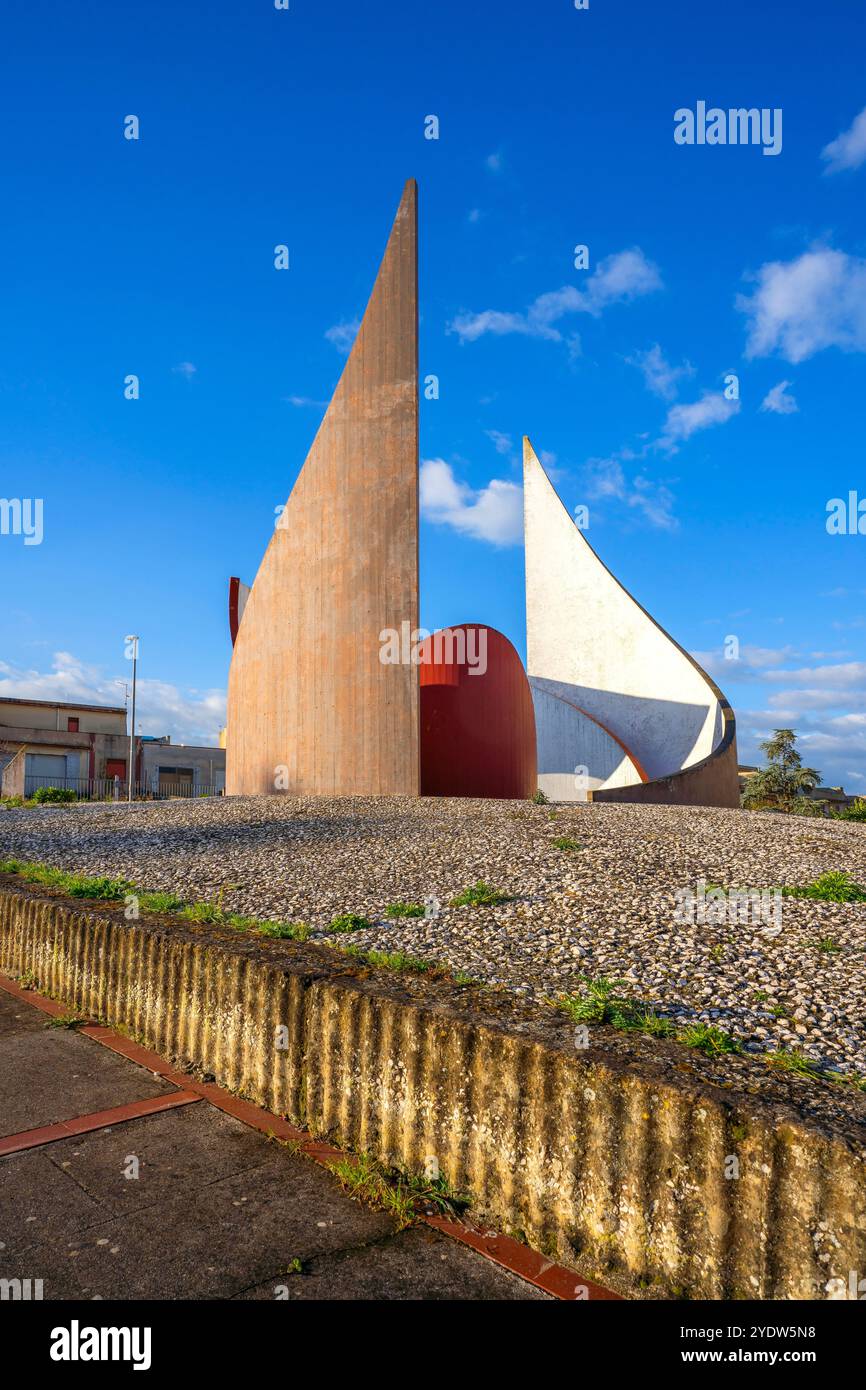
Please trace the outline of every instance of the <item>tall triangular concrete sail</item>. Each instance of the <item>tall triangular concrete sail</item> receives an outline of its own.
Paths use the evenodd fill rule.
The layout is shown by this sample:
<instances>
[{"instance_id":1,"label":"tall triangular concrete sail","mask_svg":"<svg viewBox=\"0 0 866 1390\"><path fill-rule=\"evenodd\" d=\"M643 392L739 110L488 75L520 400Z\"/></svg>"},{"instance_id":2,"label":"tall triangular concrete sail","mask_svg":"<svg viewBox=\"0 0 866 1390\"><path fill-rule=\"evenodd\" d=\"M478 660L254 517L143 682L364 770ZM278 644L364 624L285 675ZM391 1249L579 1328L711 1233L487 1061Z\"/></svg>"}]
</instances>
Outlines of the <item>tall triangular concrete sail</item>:
<instances>
[{"instance_id":1,"label":"tall triangular concrete sail","mask_svg":"<svg viewBox=\"0 0 866 1390\"><path fill-rule=\"evenodd\" d=\"M417 666L380 662L381 630L418 627L418 463L417 194L414 180L405 187L376 281L349 359L254 581L238 628L229 677L227 724L227 793L264 794L283 789L300 794L419 794L419 686Z\"/></svg>"},{"instance_id":2,"label":"tall triangular concrete sail","mask_svg":"<svg viewBox=\"0 0 866 1390\"><path fill-rule=\"evenodd\" d=\"M528 441L524 438L524 500L526 557L527 669L534 699L538 742L539 786L558 799L636 801L732 806L739 805L734 715L727 701L700 666L647 613L604 566L560 500Z\"/></svg>"}]
</instances>

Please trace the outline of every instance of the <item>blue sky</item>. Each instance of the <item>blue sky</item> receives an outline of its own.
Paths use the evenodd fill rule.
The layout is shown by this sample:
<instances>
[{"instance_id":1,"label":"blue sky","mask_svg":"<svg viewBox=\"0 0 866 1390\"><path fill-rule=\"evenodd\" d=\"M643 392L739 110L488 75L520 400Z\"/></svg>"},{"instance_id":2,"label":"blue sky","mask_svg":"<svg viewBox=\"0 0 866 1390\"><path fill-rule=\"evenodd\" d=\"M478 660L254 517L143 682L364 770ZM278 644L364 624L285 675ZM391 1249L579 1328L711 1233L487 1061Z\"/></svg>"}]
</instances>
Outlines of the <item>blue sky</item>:
<instances>
[{"instance_id":1,"label":"blue sky","mask_svg":"<svg viewBox=\"0 0 866 1390\"><path fill-rule=\"evenodd\" d=\"M568 506L589 505L591 544L651 613L711 669L738 711L741 761L755 761L757 738L791 723L825 779L866 791L866 536L827 534L827 501L866 489L862 444L866 374L866 116L866 10L845 0L738 0L706 13L691 0L515 3L366 4L293 0L287 13L266 0L73 6L54 0L4 17L2 52L2 319L0 323L0 497L44 499L43 544L0 535L0 694L122 700L124 633L141 634L142 731L213 742L222 719L229 652L225 594L231 573L250 581L343 366L347 329L363 310L405 178L420 184L421 373L440 377L440 400L421 402L426 516L422 526L422 621L428 626L484 619L524 646L522 551L517 534L520 434L529 432ZM782 109L783 147L676 145L674 112L707 106ZM291 270L273 270L275 244L290 246ZM140 400L124 400L124 377L140 377ZM126 115L140 117L140 140L123 139ZM739 402L721 395L728 373L739 376ZM589 269L574 268L575 245L589 246ZM440 118L439 140L423 138L429 114ZM724 659L726 637L738 638L740 660Z\"/></svg>"}]
</instances>

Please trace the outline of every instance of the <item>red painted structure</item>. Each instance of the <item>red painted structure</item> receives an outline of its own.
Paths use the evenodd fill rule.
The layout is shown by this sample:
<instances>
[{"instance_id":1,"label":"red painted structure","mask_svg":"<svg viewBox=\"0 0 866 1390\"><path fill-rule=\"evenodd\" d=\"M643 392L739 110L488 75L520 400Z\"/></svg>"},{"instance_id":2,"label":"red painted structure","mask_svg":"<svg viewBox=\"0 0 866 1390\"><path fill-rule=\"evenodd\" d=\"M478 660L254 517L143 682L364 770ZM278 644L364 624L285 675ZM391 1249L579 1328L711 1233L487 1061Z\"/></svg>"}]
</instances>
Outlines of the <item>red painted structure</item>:
<instances>
[{"instance_id":1,"label":"red painted structure","mask_svg":"<svg viewBox=\"0 0 866 1390\"><path fill-rule=\"evenodd\" d=\"M245 585L236 577L231 577L229 583L229 623L232 645L235 645L241 618L250 592L249 586Z\"/></svg>"},{"instance_id":2,"label":"red painted structure","mask_svg":"<svg viewBox=\"0 0 866 1390\"><path fill-rule=\"evenodd\" d=\"M523 799L531 797L537 788L536 734L532 695L523 665L512 643L496 630L479 624L465 624L434 632L420 646L421 795Z\"/></svg>"}]
</instances>

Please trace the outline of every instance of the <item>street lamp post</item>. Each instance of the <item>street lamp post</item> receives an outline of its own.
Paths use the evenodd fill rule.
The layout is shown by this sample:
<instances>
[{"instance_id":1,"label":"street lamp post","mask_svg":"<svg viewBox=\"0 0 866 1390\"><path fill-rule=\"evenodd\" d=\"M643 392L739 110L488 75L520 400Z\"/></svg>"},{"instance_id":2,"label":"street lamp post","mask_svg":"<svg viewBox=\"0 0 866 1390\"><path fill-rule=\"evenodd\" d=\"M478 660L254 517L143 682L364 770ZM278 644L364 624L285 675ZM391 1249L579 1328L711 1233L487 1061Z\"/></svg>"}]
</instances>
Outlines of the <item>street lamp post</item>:
<instances>
[{"instance_id":1,"label":"street lamp post","mask_svg":"<svg viewBox=\"0 0 866 1390\"><path fill-rule=\"evenodd\" d=\"M133 663L132 684L132 702L129 744L128 775L128 802L132 803L133 797L134 765L134 738L136 702L137 661L139 637L135 635L128 635L125 639L127 646L127 655L131 657Z\"/></svg>"}]
</instances>

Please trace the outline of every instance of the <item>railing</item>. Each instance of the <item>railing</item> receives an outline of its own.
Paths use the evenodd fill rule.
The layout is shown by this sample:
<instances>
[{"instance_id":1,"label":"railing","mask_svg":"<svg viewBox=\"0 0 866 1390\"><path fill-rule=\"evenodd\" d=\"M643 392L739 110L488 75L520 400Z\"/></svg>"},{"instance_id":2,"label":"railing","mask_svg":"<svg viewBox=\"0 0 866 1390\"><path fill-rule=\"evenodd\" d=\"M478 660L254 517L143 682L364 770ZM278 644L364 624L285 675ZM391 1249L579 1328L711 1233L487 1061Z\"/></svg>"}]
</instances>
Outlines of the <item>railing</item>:
<instances>
[{"instance_id":1,"label":"railing","mask_svg":"<svg viewBox=\"0 0 866 1390\"><path fill-rule=\"evenodd\" d=\"M26 798L32 798L39 788L51 788L74 792L76 800L97 801L124 801L129 799L129 790L127 782L119 777L109 778L84 778L26 775L24 793ZM213 784L194 784L189 778L169 779L163 777L157 785L144 781L134 782L132 788L132 800L161 800L173 798L198 798L224 795L224 788Z\"/></svg>"}]
</instances>

